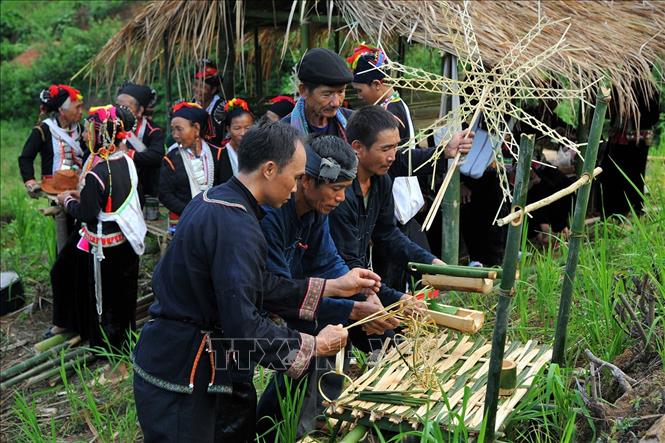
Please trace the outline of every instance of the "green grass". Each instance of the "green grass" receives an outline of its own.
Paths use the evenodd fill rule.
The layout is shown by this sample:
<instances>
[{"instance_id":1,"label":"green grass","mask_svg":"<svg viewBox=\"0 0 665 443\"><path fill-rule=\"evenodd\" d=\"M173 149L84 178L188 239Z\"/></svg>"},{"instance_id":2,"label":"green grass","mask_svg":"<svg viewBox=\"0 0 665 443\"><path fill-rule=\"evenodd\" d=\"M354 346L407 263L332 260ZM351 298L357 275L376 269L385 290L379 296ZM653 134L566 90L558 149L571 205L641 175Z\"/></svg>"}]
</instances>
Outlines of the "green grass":
<instances>
[{"instance_id":1,"label":"green grass","mask_svg":"<svg viewBox=\"0 0 665 443\"><path fill-rule=\"evenodd\" d=\"M618 317L615 310L619 293L629 293L620 277L650 275L655 282L655 289L658 293L655 320L646 329L650 345L659 355L665 368L665 344L662 331L665 327L665 285L657 280L656 272L665 269L665 213L661 210L665 205L665 161L649 162L647 178L646 213L640 217L615 218L598 223L589 229L590 239L581 250L569 327L567 359L569 368L586 366L583 349L588 348L597 356L610 361L626 349L639 343L629 332L632 325ZM20 391L15 397L12 419L17 422L12 441L53 441L55 436L82 436L85 441L96 432L102 441L131 441L140 436L131 390L131 378L113 387L99 384L99 373L89 366L79 365L71 372L61 374L63 386L34 391ZM53 221L39 214L36 208L47 205L44 200L30 200L23 189L15 161L32 124L1 121L0 126L0 185L3 222L1 226L2 269L15 268L23 275L29 289L47 282L53 239ZM575 423L588 421L589 414L576 390L571 370L552 365L544 369L533 382L533 388L507 420L506 437L511 441L549 442L575 441ZM522 273L513 304L509 340L535 339L544 343L552 344L567 247L537 251L525 244L520 267ZM487 321L481 332L488 338L492 332L495 296L455 293L448 297L450 303L486 311ZM424 441L466 441L468 432L461 426L454 426L449 435L429 421L419 430L408 433ZM65 402L68 413L49 418L39 414L41 408L56 400ZM262 391L271 373L259 370L255 378L257 390ZM295 423L282 423L280 429L285 435L293 435ZM285 399L284 405L290 412L298 409L298 399ZM665 156L665 146L659 146L649 154L656 156ZM125 355L114 357L116 361L128 361ZM359 362L364 365L363 355L355 355ZM398 441L380 437L380 441Z\"/></svg>"},{"instance_id":2,"label":"green grass","mask_svg":"<svg viewBox=\"0 0 665 443\"><path fill-rule=\"evenodd\" d=\"M45 199L30 199L23 186L18 169L17 159L32 127L28 122L18 122L0 121L0 169L1 173L0 184L0 214L2 218L0 230L0 258L2 270L15 270L27 284L25 285L28 295L34 295L48 284L48 273L55 259L55 231L53 219L40 214L37 208L49 206ZM35 161L35 169L39 171L39 161Z\"/></svg>"}]
</instances>

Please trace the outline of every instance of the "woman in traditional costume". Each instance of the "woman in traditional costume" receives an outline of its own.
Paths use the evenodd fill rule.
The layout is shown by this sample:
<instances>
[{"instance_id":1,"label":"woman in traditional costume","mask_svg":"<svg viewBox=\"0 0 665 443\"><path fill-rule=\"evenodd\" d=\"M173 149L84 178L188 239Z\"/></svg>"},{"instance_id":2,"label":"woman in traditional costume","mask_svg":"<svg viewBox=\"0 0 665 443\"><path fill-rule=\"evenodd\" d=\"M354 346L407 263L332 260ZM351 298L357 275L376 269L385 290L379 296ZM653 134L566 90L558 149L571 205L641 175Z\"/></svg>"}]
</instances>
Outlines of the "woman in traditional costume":
<instances>
[{"instance_id":1,"label":"woman in traditional costume","mask_svg":"<svg viewBox=\"0 0 665 443\"><path fill-rule=\"evenodd\" d=\"M169 211L169 230L173 233L179 217L191 199L200 193L216 185L221 183L221 164L222 149L207 142L205 138L209 128L210 120L208 113L198 104L190 102L181 102L172 107L171 122L172 135L175 141L163 159L160 176L160 191L159 198L161 202Z\"/></svg>"},{"instance_id":2,"label":"woman in traditional costume","mask_svg":"<svg viewBox=\"0 0 665 443\"><path fill-rule=\"evenodd\" d=\"M77 174L84 159L84 153L81 143L82 126L80 122L82 116L83 98L79 91L69 85L52 85L40 92L40 115L45 118L33 128L18 159L19 169L27 191L31 197L37 197L41 186L35 179L34 161L39 154L41 160L41 177L45 192L58 193L54 174L60 176ZM43 336L48 337L75 328L79 316L74 308L75 301L79 296L84 297L87 290L87 275L83 271L86 267L85 256L75 248L79 227L71 217L66 217L67 241L58 245L58 254L50 273L53 298L53 326L48 329Z\"/></svg>"},{"instance_id":3,"label":"woman in traditional costume","mask_svg":"<svg viewBox=\"0 0 665 443\"><path fill-rule=\"evenodd\" d=\"M34 198L40 187L35 178L34 161L39 154L41 158L41 176L42 180L53 176L56 170L79 169L83 161L84 155L80 140L82 131L80 121L82 116L83 98L79 91L67 85L52 85L47 89L40 92L41 112L45 117L32 131L24 146L23 150L18 159L19 169L27 191Z\"/></svg>"},{"instance_id":4,"label":"woman in traditional costume","mask_svg":"<svg viewBox=\"0 0 665 443\"><path fill-rule=\"evenodd\" d=\"M226 103L225 110L225 129L229 136L228 142L225 145L221 156L220 173L220 182L223 183L232 177L238 175L238 159L237 150L244 135L254 125L254 116L247 102L240 98L233 98Z\"/></svg>"},{"instance_id":5,"label":"woman in traditional costume","mask_svg":"<svg viewBox=\"0 0 665 443\"><path fill-rule=\"evenodd\" d=\"M134 114L138 121L136 129L118 147L126 150L127 155L135 161L139 178L139 196L142 206L145 202L145 196L157 197L159 188L159 176L162 159L165 153L164 132L145 117L145 110L153 106L156 96L156 92L148 86L125 82L118 90L116 103L128 107Z\"/></svg>"},{"instance_id":6,"label":"woman in traditional costume","mask_svg":"<svg viewBox=\"0 0 665 443\"><path fill-rule=\"evenodd\" d=\"M88 338L91 346L104 346L116 351L121 350L127 342L129 331L135 329L135 314L138 286L139 258L143 253L146 230L138 197L138 175L133 160L116 146L124 140L136 129L136 118L128 107L110 105L91 109L86 125L88 147L91 153L83 168L82 177L84 184L80 192L70 191L59 194L58 201L70 214L82 223L81 236L78 248L88 253L90 284L88 303L89 322L78 330L84 338Z\"/></svg>"},{"instance_id":7,"label":"woman in traditional costume","mask_svg":"<svg viewBox=\"0 0 665 443\"><path fill-rule=\"evenodd\" d=\"M216 145L221 145L225 137L224 125L225 113L224 109L226 104L224 97L222 81L222 76L216 65L213 61L206 59L202 59L197 63L193 81L194 102L200 105L208 114L211 118L211 125L209 130L213 136L208 139Z\"/></svg>"}]
</instances>

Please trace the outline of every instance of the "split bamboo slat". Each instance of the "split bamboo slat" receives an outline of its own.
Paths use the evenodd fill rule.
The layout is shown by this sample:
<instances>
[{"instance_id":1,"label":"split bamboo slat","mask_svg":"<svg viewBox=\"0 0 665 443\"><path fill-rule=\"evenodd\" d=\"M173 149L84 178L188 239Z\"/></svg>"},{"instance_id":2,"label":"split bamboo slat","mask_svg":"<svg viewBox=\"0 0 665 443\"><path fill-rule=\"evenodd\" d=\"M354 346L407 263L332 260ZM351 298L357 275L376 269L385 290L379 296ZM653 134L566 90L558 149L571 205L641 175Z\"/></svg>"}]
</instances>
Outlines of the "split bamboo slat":
<instances>
[{"instance_id":1,"label":"split bamboo slat","mask_svg":"<svg viewBox=\"0 0 665 443\"><path fill-rule=\"evenodd\" d=\"M457 312L454 314L450 314L428 310L427 314L437 325L442 326L462 332L470 334L473 334L479 331L482 327L484 323L484 312L461 308L457 308Z\"/></svg>"},{"instance_id":2,"label":"split bamboo slat","mask_svg":"<svg viewBox=\"0 0 665 443\"><path fill-rule=\"evenodd\" d=\"M384 420L397 425L407 425L417 428L423 419L435 420L444 429L452 430L463 413L465 424L471 433L479 432L483 417L483 402L486 392L491 346L483 336L474 336L448 331L441 335L422 337L403 342L390 349L379 363L346 389L338 399L329 405L328 412L331 416L341 419L345 417L366 418L380 426ZM500 397L495 429L499 430L510 413L527 392L537 374L551 358L552 350L532 340L525 342L506 342L504 357L516 364L517 387L512 394ZM421 374L429 368L436 377L429 385L423 384ZM417 365L413 352L426 357ZM401 397L405 404L398 404Z\"/></svg>"},{"instance_id":3,"label":"split bamboo slat","mask_svg":"<svg viewBox=\"0 0 665 443\"><path fill-rule=\"evenodd\" d=\"M492 290L494 280L487 278L478 278L460 277L444 275L429 275L427 274L422 276L422 280L423 284L431 286L436 289L443 290L450 290L485 294L489 294Z\"/></svg>"}]
</instances>

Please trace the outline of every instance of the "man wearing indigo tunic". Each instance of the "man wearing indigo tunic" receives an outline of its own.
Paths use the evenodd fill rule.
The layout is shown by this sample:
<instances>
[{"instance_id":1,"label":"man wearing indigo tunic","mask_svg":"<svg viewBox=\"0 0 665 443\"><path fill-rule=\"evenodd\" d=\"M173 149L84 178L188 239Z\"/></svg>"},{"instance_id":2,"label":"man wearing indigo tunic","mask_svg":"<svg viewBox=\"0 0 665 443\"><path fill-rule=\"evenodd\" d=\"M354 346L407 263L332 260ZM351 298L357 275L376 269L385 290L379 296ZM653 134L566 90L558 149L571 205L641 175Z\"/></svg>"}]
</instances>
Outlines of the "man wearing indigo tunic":
<instances>
[{"instance_id":1,"label":"man wearing indigo tunic","mask_svg":"<svg viewBox=\"0 0 665 443\"><path fill-rule=\"evenodd\" d=\"M349 272L349 268L339 255L330 234L328 215L345 199L345 189L350 186L356 175L357 159L352 147L338 137L328 135L314 138L306 147L307 159L304 176L298 181L297 190L290 200L279 208L267 208L261 225L268 244L267 270L286 278L304 278L308 277L337 278ZM376 294L366 297L360 294L352 299L342 298L327 298L323 300L317 316L313 321L285 318L289 326L303 332L312 333L332 324L348 324L384 309ZM282 374L276 373L260 398L257 411L259 436L263 434L266 441L274 441L275 434L267 434L275 420L281 421L278 391L283 398L288 387L295 396L296 383L286 384ZM298 436L310 431L315 427L315 419L323 413L322 397L318 393L318 378L334 366L334 359L322 357L317 360L316 368L310 367L307 377L308 382L298 429ZM367 335L371 333L376 348L380 347L385 339L384 332L397 326L398 322L393 319L371 321L364 325L365 332L360 327L352 328L349 332L354 345L366 352L371 351L371 345ZM336 398L342 391L342 378L330 376L322 380L322 387L329 398Z\"/></svg>"},{"instance_id":2,"label":"man wearing indigo tunic","mask_svg":"<svg viewBox=\"0 0 665 443\"><path fill-rule=\"evenodd\" d=\"M216 441L242 442L254 440L256 396L252 381L255 364L287 372L290 377L298 377L304 373L315 356L332 355L345 346L347 334L340 325L329 325L315 336L275 325L261 311L269 311L285 317L315 318L322 297L330 295L345 296L378 290L379 278L371 272L354 270L337 279L288 280L265 272L266 242L258 222L263 215L261 204L278 207L287 201L305 167L305 154L302 140L295 129L278 122L248 131L238 148L239 175L228 182L199 194L186 207L167 253L157 266L153 276L153 285L156 301L150 308L151 319L144 327L134 353L134 391L138 416L146 442L185 441L207 442Z\"/></svg>"}]
</instances>

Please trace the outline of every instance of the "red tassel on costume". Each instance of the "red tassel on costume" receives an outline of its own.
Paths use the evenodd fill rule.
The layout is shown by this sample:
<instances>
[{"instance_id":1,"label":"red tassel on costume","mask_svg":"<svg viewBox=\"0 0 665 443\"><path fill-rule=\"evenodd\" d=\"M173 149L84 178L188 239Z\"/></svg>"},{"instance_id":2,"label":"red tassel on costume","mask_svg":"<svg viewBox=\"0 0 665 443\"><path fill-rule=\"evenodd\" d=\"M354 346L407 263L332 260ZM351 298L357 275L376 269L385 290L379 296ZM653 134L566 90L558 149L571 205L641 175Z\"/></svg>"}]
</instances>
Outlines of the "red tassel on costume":
<instances>
[{"instance_id":1,"label":"red tassel on costume","mask_svg":"<svg viewBox=\"0 0 665 443\"><path fill-rule=\"evenodd\" d=\"M110 195L108 196L106 204L104 213L105 212L109 213L112 212L112 200L110 196Z\"/></svg>"}]
</instances>

